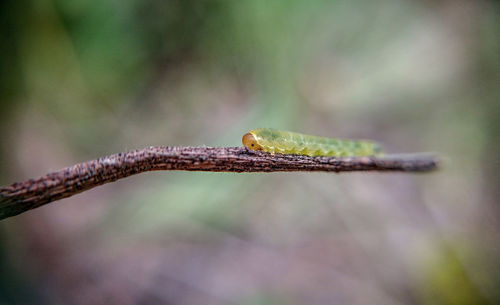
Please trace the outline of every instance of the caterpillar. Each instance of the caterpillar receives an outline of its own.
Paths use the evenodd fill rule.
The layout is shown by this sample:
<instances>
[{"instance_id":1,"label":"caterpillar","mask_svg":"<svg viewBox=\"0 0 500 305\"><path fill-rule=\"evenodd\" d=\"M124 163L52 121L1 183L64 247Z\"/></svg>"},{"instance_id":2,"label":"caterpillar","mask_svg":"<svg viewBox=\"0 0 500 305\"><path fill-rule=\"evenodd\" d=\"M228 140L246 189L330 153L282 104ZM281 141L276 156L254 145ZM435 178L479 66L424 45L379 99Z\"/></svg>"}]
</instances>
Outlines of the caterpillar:
<instances>
[{"instance_id":1,"label":"caterpillar","mask_svg":"<svg viewBox=\"0 0 500 305\"><path fill-rule=\"evenodd\" d=\"M270 128L260 128L251 131L245 134L242 139L243 145L251 150L259 150L270 153L290 154L294 154L312 156L333 156L337 157L350 156L372 156L381 154L381 147L375 142L363 140L362 141L337 139L307 135L286 131L282 131Z\"/></svg>"}]
</instances>

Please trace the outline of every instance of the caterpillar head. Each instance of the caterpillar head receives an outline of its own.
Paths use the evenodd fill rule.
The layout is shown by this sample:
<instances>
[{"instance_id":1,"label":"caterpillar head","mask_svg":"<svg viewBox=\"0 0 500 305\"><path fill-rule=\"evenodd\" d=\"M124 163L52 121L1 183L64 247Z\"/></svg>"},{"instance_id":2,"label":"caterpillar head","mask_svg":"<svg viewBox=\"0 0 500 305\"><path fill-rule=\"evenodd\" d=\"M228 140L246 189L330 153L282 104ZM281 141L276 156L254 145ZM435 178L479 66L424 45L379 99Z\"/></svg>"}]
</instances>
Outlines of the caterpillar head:
<instances>
[{"instance_id":1,"label":"caterpillar head","mask_svg":"<svg viewBox=\"0 0 500 305\"><path fill-rule=\"evenodd\" d=\"M258 143L254 135L250 133L247 133L243 136L242 141L243 145L247 147L248 149L253 150L262 150L262 146L258 144Z\"/></svg>"}]
</instances>

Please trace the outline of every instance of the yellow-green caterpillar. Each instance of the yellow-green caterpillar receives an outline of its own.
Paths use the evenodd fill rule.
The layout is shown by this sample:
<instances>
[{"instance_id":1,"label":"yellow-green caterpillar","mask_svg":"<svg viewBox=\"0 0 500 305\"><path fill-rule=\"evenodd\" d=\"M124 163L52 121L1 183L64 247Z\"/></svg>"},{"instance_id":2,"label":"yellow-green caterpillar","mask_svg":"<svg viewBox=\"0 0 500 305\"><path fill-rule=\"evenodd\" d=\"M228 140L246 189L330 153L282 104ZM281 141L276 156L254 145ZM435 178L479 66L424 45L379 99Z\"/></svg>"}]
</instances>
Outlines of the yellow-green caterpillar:
<instances>
[{"instance_id":1,"label":"yellow-green caterpillar","mask_svg":"<svg viewBox=\"0 0 500 305\"><path fill-rule=\"evenodd\" d=\"M377 143L369 141L345 140L322 137L306 135L292 132L284 131L268 128L261 128L250 131L243 136L242 141L244 146L251 150L260 150L271 153L294 154L312 156L334 156L338 157L347 156L373 156L381 153L381 148Z\"/></svg>"}]
</instances>

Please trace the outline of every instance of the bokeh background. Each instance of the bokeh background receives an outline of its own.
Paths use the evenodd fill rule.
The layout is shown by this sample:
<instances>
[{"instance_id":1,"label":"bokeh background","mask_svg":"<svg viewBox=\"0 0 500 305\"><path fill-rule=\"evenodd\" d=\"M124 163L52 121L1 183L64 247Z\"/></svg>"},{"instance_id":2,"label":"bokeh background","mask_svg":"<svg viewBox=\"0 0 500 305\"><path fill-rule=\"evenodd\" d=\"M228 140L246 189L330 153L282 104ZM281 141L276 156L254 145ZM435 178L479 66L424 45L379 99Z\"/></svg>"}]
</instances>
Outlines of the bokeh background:
<instances>
[{"instance_id":1,"label":"bokeh background","mask_svg":"<svg viewBox=\"0 0 500 305\"><path fill-rule=\"evenodd\" d=\"M500 300L500 213L499 209L500 93L500 11L497 1L440 0L321 1L73 0L5 0L0 5L0 184L6 185L104 155L152 145L181 145L240 146L242 134L256 127L270 127L332 137L373 139L382 143L388 152L438 151L444 158L443 170L428 174L366 173L332 174L310 173L240 174L219 173L157 172L127 178L0 222L0 304L499 304Z\"/></svg>"}]
</instances>

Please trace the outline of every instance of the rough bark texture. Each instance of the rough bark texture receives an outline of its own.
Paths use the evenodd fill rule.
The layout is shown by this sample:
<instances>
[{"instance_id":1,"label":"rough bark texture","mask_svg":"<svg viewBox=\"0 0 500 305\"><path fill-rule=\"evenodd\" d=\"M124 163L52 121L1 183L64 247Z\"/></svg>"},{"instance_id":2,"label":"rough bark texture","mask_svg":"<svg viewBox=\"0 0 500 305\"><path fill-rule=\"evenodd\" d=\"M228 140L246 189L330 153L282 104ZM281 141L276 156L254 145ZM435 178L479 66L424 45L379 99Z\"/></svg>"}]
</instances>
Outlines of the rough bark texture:
<instances>
[{"instance_id":1,"label":"rough bark texture","mask_svg":"<svg viewBox=\"0 0 500 305\"><path fill-rule=\"evenodd\" d=\"M38 178L28 180L0 188L0 220L9 217L22 213L59 199L65 198L103 184L143 172L158 170L176 170L222 172L255 172L312 171L336 172L349 171L390 171L421 172L434 170L438 166L436 158L431 155L420 154L408 155L388 155L381 157L307 157L309 156L271 154L248 150L242 147L224 148L198 147L150 147L144 149L121 153L74 165Z\"/></svg>"}]
</instances>

